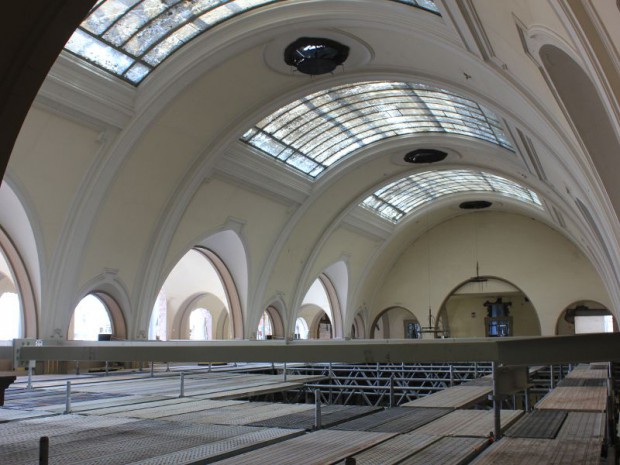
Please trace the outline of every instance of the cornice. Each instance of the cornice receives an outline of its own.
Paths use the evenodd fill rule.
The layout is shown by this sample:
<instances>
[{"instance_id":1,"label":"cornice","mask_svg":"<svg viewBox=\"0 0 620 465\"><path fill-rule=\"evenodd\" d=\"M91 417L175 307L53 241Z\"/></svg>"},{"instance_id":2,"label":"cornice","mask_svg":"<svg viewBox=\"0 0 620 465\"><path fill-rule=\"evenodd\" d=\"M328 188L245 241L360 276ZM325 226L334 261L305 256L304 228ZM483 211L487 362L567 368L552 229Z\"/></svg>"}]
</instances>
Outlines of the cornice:
<instances>
[{"instance_id":1,"label":"cornice","mask_svg":"<svg viewBox=\"0 0 620 465\"><path fill-rule=\"evenodd\" d=\"M71 117L81 119L85 118L95 123L102 123L123 129L134 115L134 102L137 91L134 87L64 51L55 63L43 84L36 98L36 102L49 106Z\"/></svg>"},{"instance_id":2,"label":"cornice","mask_svg":"<svg viewBox=\"0 0 620 465\"><path fill-rule=\"evenodd\" d=\"M273 160L247 145L238 141L230 146L223 157L220 157L215 166L215 172L240 182L242 186L246 186L252 190L274 196L286 204L302 204L310 195L312 188L312 181Z\"/></svg>"}]
</instances>

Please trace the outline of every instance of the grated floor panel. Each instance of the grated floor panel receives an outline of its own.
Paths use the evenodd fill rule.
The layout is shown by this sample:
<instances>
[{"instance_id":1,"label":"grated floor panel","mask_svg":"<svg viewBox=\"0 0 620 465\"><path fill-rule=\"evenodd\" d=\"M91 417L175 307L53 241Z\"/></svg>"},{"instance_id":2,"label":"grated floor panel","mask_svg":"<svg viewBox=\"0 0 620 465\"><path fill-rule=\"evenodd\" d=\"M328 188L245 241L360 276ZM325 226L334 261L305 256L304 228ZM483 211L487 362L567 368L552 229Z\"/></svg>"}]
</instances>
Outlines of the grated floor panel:
<instances>
[{"instance_id":1,"label":"grated floor panel","mask_svg":"<svg viewBox=\"0 0 620 465\"><path fill-rule=\"evenodd\" d=\"M435 408L413 407L406 410L411 410L407 415L394 419L376 427L370 429L370 431L381 432L387 432L406 433L412 431L448 414L454 410L447 408Z\"/></svg>"},{"instance_id":2,"label":"grated floor panel","mask_svg":"<svg viewBox=\"0 0 620 465\"><path fill-rule=\"evenodd\" d=\"M563 423L567 416L568 412L559 410L534 410L533 412L526 414L521 418L511 427L506 431L505 436L519 438L528 438L551 439L555 438Z\"/></svg>"}]
</instances>

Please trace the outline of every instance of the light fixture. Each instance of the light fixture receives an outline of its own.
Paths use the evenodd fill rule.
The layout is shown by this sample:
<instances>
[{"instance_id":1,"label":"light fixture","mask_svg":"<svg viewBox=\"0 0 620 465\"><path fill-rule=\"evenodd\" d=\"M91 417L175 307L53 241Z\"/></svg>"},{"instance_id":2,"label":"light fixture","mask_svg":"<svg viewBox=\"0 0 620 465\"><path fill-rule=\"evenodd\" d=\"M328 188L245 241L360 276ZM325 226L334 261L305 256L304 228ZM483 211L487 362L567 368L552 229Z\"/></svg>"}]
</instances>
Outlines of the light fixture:
<instances>
[{"instance_id":1,"label":"light fixture","mask_svg":"<svg viewBox=\"0 0 620 465\"><path fill-rule=\"evenodd\" d=\"M296 68L301 73L313 76L331 73L338 66L344 63L349 54L349 47L331 39L303 37L296 40L287 46L284 53L284 59L285 63Z\"/></svg>"},{"instance_id":2,"label":"light fixture","mask_svg":"<svg viewBox=\"0 0 620 465\"><path fill-rule=\"evenodd\" d=\"M488 201L482 200L475 200L471 201L465 201L461 203L460 202L459 208L467 210L473 210L489 208L492 204L493 203Z\"/></svg>"},{"instance_id":3,"label":"light fixture","mask_svg":"<svg viewBox=\"0 0 620 465\"><path fill-rule=\"evenodd\" d=\"M443 151L435 149L417 149L410 152L405 155L404 160L409 163L418 164L424 164L435 163L443 160L447 157L447 153Z\"/></svg>"}]
</instances>

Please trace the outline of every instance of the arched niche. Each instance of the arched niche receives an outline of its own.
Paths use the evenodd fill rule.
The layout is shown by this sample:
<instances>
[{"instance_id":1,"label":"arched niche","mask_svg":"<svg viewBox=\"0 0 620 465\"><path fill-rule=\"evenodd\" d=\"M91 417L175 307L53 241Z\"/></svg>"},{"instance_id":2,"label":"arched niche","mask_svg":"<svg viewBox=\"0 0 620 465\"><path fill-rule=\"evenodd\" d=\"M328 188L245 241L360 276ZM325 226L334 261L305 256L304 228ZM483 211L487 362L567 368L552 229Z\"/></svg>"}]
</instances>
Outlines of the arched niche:
<instances>
[{"instance_id":1,"label":"arched niche","mask_svg":"<svg viewBox=\"0 0 620 465\"><path fill-rule=\"evenodd\" d=\"M537 312L527 295L520 289L511 283L501 278L489 276L479 276L470 279L456 287L443 301L435 323L435 334L439 337L464 338L469 337L503 336L532 336L541 335L541 327ZM500 315L495 312L501 307L506 310L506 315Z\"/></svg>"},{"instance_id":2,"label":"arched niche","mask_svg":"<svg viewBox=\"0 0 620 465\"><path fill-rule=\"evenodd\" d=\"M556 335L570 335L587 333L592 332L618 332L618 323L612 312L603 305L598 302L589 300L581 300L571 304L564 309L558 318L556 326ZM586 319L593 319L592 323L588 323ZM609 321L604 321L605 317Z\"/></svg>"},{"instance_id":3,"label":"arched niche","mask_svg":"<svg viewBox=\"0 0 620 465\"><path fill-rule=\"evenodd\" d=\"M402 339L404 338L414 339L419 337L419 322L415 315L409 310L403 307L396 306L385 309L379 313L373 322L370 329L370 339Z\"/></svg>"}]
</instances>

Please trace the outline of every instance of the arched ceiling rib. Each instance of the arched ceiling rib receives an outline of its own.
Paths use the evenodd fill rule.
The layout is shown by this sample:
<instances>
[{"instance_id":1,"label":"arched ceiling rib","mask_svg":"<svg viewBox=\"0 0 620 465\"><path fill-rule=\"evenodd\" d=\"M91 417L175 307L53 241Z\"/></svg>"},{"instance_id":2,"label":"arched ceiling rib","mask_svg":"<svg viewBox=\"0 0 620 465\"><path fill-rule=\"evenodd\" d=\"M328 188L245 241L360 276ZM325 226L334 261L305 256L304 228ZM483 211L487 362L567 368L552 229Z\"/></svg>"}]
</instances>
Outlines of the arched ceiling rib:
<instances>
[{"instance_id":1,"label":"arched ceiling rib","mask_svg":"<svg viewBox=\"0 0 620 465\"><path fill-rule=\"evenodd\" d=\"M410 135L418 133L449 133L476 138L513 150L498 118L489 110L473 101L448 91L418 83L389 81L373 81L343 85L317 92L288 104L265 118L244 134L242 140L274 158L313 178L317 177L332 165L371 143L393 137Z\"/></svg>"},{"instance_id":2,"label":"arched ceiling rib","mask_svg":"<svg viewBox=\"0 0 620 465\"><path fill-rule=\"evenodd\" d=\"M436 199L450 194L476 192L483 193L493 192L520 201L538 208L542 209L542 204L536 193L508 179L482 171L464 170L446 170L442 171L427 171L414 174L397 180L379 189L364 200L360 205L395 223L401 219L412 210Z\"/></svg>"},{"instance_id":3,"label":"arched ceiling rib","mask_svg":"<svg viewBox=\"0 0 620 465\"><path fill-rule=\"evenodd\" d=\"M283 0L100 0L81 24L67 43L65 49L85 60L133 84L137 85L164 60L182 46L200 34L225 21L252 9ZM438 14L440 14L433 0L393 0Z\"/></svg>"}]
</instances>

